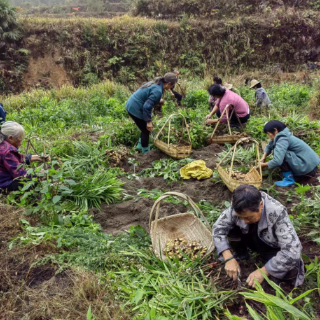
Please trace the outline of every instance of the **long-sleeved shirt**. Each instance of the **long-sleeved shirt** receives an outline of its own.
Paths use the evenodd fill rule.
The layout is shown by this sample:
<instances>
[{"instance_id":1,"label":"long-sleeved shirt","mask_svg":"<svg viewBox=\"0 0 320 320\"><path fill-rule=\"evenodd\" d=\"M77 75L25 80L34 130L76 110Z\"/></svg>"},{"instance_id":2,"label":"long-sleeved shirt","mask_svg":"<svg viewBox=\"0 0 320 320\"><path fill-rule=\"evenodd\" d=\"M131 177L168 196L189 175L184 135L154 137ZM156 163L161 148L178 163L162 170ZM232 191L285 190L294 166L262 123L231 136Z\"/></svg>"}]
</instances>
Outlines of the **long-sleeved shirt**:
<instances>
[{"instance_id":1,"label":"long-sleeved shirt","mask_svg":"<svg viewBox=\"0 0 320 320\"><path fill-rule=\"evenodd\" d=\"M255 105L260 108L263 107L267 107L271 105L272 105L267 93L264 88L258 88L257 90L256 88L255 96L256 100Z\"/></svg>"},{"instance_id":2,"label":"long-sleeved shirt","mask_svg":"<svg viewBox=\"0 0 320 320\"><path fill-rule=\"evenodd\" d=\"M0 188L5 188L12 183L15 178L21 177L25 176L27 172L22 166L24 163L28 164L30 163L31 155L25 156L19 153L17 148L13 146L7 141L3 141L0 145Z\"/></svg>"},{"instance_id":3,"label":"long-sleeved shirt","mask_svg":"<svg viewBox=\"0 0 320 320\"><path fill-rule=\"evenodd\" d=\"M133 93L126 103L126 108L128 112L138 118L146 121L147 122L151 121L151 116L153 107L157 105L160 101L163 93L163 83L158 84L154 84L149 86L150 87L142 88L138 89L135 93Z\"/></svg>"},{"instance_id":4,"label":"long-sleeved shirt","mask_svg":"<svg viewBox=\"0 0 320 320\"><path fill-rule=\"evenodd\" d=\"M239 118L245 117L249 114L250 110L249 111L249 106L245 100L237 94L233 92L230 90L226 90L226 91L222 98L217 101L216 106L217 104L221 113L222 114L225 109L227 105L232 105L235 111ZM221 122L227 122L227 118L225 113L223 117L222 116Z\"/></svg>"},{"instance_id":5,"label":"long-sleeved shirt","mask_svg":"<svg viewBox=\"0 0 320 320\"><path fill-rule=\"evenodd\" d=\"M273 159L268 162L268 167L272 169L281 166L284 160L287 162L291 170L295 176L301 176L309 173L313 170L319 165L320 161L319 156L314 152L310 146L300 139L294 136L287 127L284 130L278 133L275 137L273 141L271 140L264 150L268 154L273 153Z\"/></svg>"},{"instance_id":6,"label":"long-sleeved shirt","mask_svg":"<svg viewBox=\"0 0 320 320\"><path fill-rule=\"evenodd\" d=\"M276 256L275 256L266 263L265 267L268 273L281 280L291 269L298 268L298 273L295 284L297 286L302 284L304 280L304 264L301 256L302 248L301 243L291 222L286 209L282 204L265 193L261 192L263 204L263 209L261 217L258 223L258 237L268 245L274 248L280 249ZM243 234L249 233L249 225L247 224L237 216L231 207L222 213L216 222L213 227L213 240L219 256L224 251L230 249L227 237L230 230L236 226L240 227Z\"/></svg>"}]
</instances>

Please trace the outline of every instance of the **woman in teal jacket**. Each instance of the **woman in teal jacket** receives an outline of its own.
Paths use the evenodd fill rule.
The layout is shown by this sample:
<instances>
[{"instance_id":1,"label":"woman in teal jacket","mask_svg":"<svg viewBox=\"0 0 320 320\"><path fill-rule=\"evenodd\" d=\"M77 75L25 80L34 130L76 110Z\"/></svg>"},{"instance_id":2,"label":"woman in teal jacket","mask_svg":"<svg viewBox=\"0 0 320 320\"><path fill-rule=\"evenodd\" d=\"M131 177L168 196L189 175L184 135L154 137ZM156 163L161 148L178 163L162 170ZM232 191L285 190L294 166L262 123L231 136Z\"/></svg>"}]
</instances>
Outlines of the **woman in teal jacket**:
<instances>
[{"instance_id":1,"label":"woman in teal jacket","mask_svg":"<svg viewBox=\"0 0 320 320\"><path fill-rule=\"evenodd\" d=\"M152 121L151 117L152 113L152 109L160 102L164 90L169 90L176 84L177 80L177 76L173 73L168 73L161 77L155 78L154 80L147 83L137 90L127 101L126 106L127 111L140 130L141 134L137 148L139 150L143 153L150 151L149 141L149 137L150 133L153 129Z\"/></svg>"},{"instance_id":2,"label":"woman in teal jacket","mask_svg":"<svg viewBox=\"0 0 320 320\"><path fill-rule=\"evenodd\" d=\"M264 127L264 132L267 133L271 140L264 150L264 154L261 160L262 164L262 167L266 167L273 168L280 167L284 177L283 181L274 182L277 186L284 187L295 184L295 179L300 181L304 178L314 177L316 175L320 161L319 156L303 141L293 135L283 122L272 120L267 123ZM265 162L266 158L273 151L273 158L270 162Z\"/></svg>"}]
</instances>

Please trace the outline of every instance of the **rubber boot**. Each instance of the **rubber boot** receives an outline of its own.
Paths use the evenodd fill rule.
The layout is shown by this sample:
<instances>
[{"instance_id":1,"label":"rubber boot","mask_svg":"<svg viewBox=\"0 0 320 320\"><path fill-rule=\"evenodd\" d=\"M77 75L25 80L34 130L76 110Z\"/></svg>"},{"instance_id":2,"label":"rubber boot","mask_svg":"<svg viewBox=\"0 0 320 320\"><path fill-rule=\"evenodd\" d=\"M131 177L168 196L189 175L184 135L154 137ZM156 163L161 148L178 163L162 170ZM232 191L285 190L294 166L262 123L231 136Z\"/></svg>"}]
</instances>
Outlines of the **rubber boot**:
<instances>
[{"instance_id":1,"label":"rubber boot","mask_svg":"<svg viewBox=\"0 0 320 320\"><path fill-rule=\"evenodd\" d=\"M142 149L142 153L144 154L150 151L150 146L144 148L143 146Z\"/></svg>"},{"instance_id":2,"label":"rubber boot","mask_svg":"<svg viewBox=\"0 0 320 320\"><path fill-rule=\"evenodd\" d=\"M139 138L139 141L136 148L137 150L142 151L141 138Z\"/></svg>"},{"instance_id":3,"label":"rubber boot","mask_svg":"<svg viewBox=\"0 0 320 320\"><path fill-rule=\"evenodd\" d=\"M275 185L281 187L287 187L295 184L295 182L294 177L292 172L282 172L283 176L283 179L284 180L275 182Z\"/></svg>"}]
</instances>

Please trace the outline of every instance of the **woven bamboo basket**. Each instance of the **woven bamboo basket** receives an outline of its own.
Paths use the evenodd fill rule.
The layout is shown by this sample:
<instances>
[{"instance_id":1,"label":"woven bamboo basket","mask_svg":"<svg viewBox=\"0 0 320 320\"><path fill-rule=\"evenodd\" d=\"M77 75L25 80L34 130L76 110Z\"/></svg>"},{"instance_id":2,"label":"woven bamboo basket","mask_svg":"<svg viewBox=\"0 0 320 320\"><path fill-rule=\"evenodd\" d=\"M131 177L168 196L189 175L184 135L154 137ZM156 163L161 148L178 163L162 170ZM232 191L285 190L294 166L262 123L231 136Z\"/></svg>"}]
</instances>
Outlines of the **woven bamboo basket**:
<instances>
[{"instance_id":1,"label":"woven bamboo basket","mask_svg":"<svg viewBox=\"0 0 320 320\"><path fill-rule=\"evenodd\" d=\"M239 135L233 133L231 129L230 122L230 118L231 118L233 113L235 113L233 109L230 116L229 115L229 109L230 105L227 105L220 117L211 136L209 136L208 141L209 144L217 143L218 144L230 143L233 144L235 143L240 139L247 135L244 132ZM226 113L229 135L219 136L216 135L216 132L219 126L224 115ZM243 131L243 125L242 124L237 114L236 115L239 123L242 130Z\"/></svg>"},{"instance_id":2,"label":"woven bamboo basket","mask_svg":"<svg viewBox=\"0 0 320 320\"><path fill-rule=\"evenodd\" d=\"M214 246L210 226L207 220L201 211L189 196L176 192L168 192L156 200L151 210L149 223L151 239L154 252L160 259L165 260L168 258L163 254L168 240L173 240L177 238L183 238L189 242L195 241L199 241L201 245L208 248L207 253L203 258L209 255L214 250ZM160 206L161 201L170 196L176 196L185 200L190 204L194 212L195 213L182 213L169 216L163 218L159 218Z\"/></svg>"},{"instance_id":3,"label":"woven bamboo basket","mask_svg":"<svg viewBox=\"0 0 320 320\"><path fill-rule=\"evenodd\" d=\"M191 153L192 149L192 143L188 126L185 117L180 113L177 113L170 115L165 123L154 139L154 143L156 147L157 147L162 151L171 157L177 159L183 159L189 157ZM185 146L178 146L171 144L170 143L171 121L172 117L177 116L175 115L179 115L183 118L182 123L182 132L184 129L184 125L187 132L189 140L189 144ZM159 136L162 134L164 129L168 122L169 125L168 140L167 144L159 139Z\"/></svg>"},{"instance_id":4,"label":"woven bamboo basket","mask_svg":"<svg viewBox=\"0 0 320 320\"><path fill-rule=\"evenodd\" d=\"M231 192L232 192L239 186L245 184L252 185L259 189L260 189L262 182L262 170L260 161L259 146L258 142L251 138L242 138L234 145L220 162L217 166L217 170L221 178ZM238 145L244 142L249 142L251 141L254 143L256 148L256 166L251 168L250 170L241 180L233 178L232 176L234 172L233 169L234 160L236 152ZM222 163L233 150L233 155L232 157L230 170L226 171L221 165Z\"/></svg>"}]
</instances>

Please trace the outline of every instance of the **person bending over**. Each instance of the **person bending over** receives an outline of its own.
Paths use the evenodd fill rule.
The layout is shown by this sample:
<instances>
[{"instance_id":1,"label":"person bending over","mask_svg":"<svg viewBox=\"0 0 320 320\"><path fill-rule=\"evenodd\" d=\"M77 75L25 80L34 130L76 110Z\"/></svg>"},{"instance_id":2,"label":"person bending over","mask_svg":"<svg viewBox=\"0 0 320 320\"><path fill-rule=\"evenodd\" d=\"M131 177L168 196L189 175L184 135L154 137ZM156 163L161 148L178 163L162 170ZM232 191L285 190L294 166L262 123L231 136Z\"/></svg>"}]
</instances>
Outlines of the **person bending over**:
<instances>
[{"instance_id":1,"label":"person bending over","mask_svg":"<svg viewBox=\"0 0 320 320\"><path fill-rule=\"evenodd\" d=\"M261 284L264 279L262 272L267 276L271 276L277 280L287 280L292 281L295 286L301 285L304 280L304 265L301 256L302 246L288 215L286 208L280 203L265 193L250 185L241 185L234 192L232 198L232 204L230 208L224 211L214 225L212 233L215 246L219 255L222 255L225 262L225 269L229 277L236 280L240 273L239 261L249 259L248 249L259 254L262 260L265 264L262 268L256 270L250 274L246 281L249 286L254 287L256 279Z\"/></svg>"},{"instance_id":2,"label":"person bending over","mask_svg":"<svg viewBox=\"0 0 320 320\"><path fill-rule=\"evenodd\" d=\"M182 96L181 94L174 90L175 86L175 84L172 88L172 89L169 90L173 98L174 96L177 101L178 106L181 106L181 102L183 97ZM179 70L174 70L174 72L173 72L176 76L177 78L177 82L180 74Z\"/></svg>"},{"instance_id":3,"label":"person bending over","mask_svg":"<svg viewBox=\"0 0 320 320\"><path fill-rule=\"evenodd\" d=\"M320 162L319 156L312 150L312 148L303 141L293 135L283 122L276 120L271 120L264 127L264 132L269 136L270 140L269 144L265 147L261 162L261 167L268 167L271 169L279 167L282 171L283 177L282 181L275 182L276 186L285 187L294 185L296 181L300 183L309 178L317 176L318 166ZM266 160L267 156L272 153L273 151L273 159L267 163Z\"/></svg>"},{"instance_id":4,"label":"person bending over","mask_svg":"<svg viewBox=\"0 0 320 320\"><path fill-rule=\"evenodd\" d=\"M251 82L250 89L254 89L256 90L255 95L255 100L256 98L255 104L259 109L260 115L262 111L262 109L266 109L270 106L272 105L272 104L267 93L264 88L262 88L261 82L258 81L254 79Z\"/></svg>"},{"instance_id":5,"label":"person bending over","mask_svg":"<svg viewBox=\"0 0 320 320\"><path fill-rule=\"evenodd\" d=\"M250 117L250 111L249 106L245 100L237 94L219 85L212 85L209 89L209 94L213 96L217 101L215 106L209 115L206 116L207 124L213 124L219 121L216 119L211 119L214 114L215 114L220 118L223 112L228 105L232 107L229 109L229 113L233 108L234 112L229 122L236 127L239 123L237 116L238 116L241 123L246 123ZM226 114L222 117L221 122L227 122Z\"/></svg>"},{"instance_id":6,"label":"person bending over","mask_svg":"<svg viewBox=\"0 0 320 320\"><path fill-rule=\"evenodd\" d=\"M210 113L212 111L215 106L218 99L215 98L211 95L210 95L208 100ZM213 84L216 85L222 85L222 79L216 76L214 77L213 78Z\"/></svg>"},{"instance_id":7,"label":"person bending over","mask_svg":"<svg viewBox=\"0 0 320 320\"><path fill-rule=\"evenodd\" d=\"M126 103L126 109L128 113L135 123L141 132L141 134L137 148L139 150L145 153L150 151L149 141L149 137L150 133L153 129L152 121L151 117L153 108L160 102L164 90L170 90L174 86L177 81L177 76L173 73L167 73L162 77L158 77L151 81L145 84L135 92L131 96Z\"/></svg>"}]
</instances>

